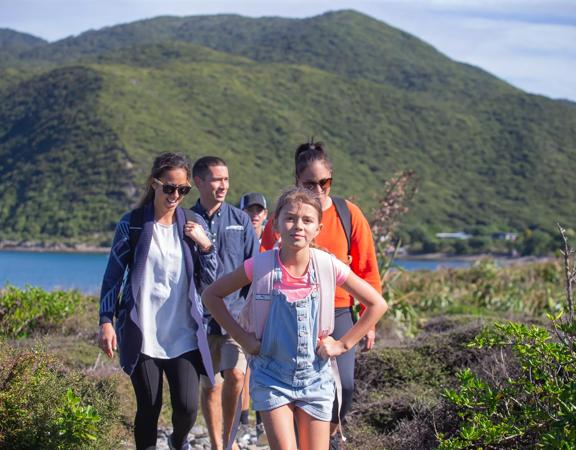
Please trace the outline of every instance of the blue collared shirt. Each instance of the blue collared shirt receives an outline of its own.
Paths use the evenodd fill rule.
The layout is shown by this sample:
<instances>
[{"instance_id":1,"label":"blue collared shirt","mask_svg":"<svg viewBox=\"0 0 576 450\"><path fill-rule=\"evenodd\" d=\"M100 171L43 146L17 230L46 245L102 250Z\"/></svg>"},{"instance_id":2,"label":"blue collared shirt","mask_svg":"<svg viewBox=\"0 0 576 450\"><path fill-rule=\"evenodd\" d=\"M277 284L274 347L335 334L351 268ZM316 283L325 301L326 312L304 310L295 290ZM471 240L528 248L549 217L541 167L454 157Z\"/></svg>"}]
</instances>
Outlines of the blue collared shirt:
<instances>
[{"instance_id":1,"label":"blue collared shirt","mask_svg":"<svg viewBox=\"0 0 576 450\"><path fill-rule=\"evenodd\" d=\"M245 212L227 203L222 203L221 207L210 218L198 199L192 209L206 221L210 237L215 245L221 263L220 276L233 271L248 259L256 255L259 251L259 242L249 217ZM235 318L244 304L249 287L246 287L231 294L224 299L227 308Z\"/></svg>"}]
</instances>

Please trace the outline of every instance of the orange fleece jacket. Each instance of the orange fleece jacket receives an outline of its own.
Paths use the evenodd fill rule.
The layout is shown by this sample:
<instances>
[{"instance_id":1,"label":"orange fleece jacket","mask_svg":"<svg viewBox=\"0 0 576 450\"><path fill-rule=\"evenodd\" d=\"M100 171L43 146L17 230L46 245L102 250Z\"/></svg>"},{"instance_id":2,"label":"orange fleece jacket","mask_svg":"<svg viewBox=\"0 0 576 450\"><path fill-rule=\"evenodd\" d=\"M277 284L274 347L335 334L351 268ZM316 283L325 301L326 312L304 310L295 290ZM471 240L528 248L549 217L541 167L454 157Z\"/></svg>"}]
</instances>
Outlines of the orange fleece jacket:
<instances>
[{"instance_id":1,"label":"orange fleece jacket","mask_svg":"<svg viewBox=\"0 0 576 450\"><path fill-rule=\"evenodd\" d=\"M351 247L350 251L351 259L350 266L353 272L370 284L380 293L382 292L381 283L373 239L369 224L358 206L346 200L351 214ZM348 247L344 229L338 217L334 203L327 210L323 211L322 223L323 227L315 241L316 246L333 254L344 263L348 264ZM273 230L273 219L269 219L262 236L260 251L270 250L280 236ZM335 297L335 307L348 307L354 305L354 300L342 287L337 287Z\"/></svg>"}]
</instances>

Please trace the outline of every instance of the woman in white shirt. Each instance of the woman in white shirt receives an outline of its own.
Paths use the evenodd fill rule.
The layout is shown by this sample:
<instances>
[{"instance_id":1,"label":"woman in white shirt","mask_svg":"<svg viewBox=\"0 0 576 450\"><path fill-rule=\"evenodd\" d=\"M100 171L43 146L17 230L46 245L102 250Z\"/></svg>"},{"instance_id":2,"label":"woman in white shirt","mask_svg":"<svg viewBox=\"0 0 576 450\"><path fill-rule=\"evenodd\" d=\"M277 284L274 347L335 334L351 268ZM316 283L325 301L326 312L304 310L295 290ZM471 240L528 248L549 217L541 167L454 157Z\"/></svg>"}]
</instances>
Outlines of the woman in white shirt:
<instances>
[{"instance_id":1,"label":"woman in white shirt","mask_svg":"<svg viewBox=\"0 0 576 450\"><path fill-rule=\"evenodd\" d=\"M169 384L172 407L173 434L168 439L169 448L188 449L187 434L195 422L198 406L198 382L200 374L213 374L206 336L202 321L203 312L200 297L201 290L215 279L217 270L217 257L212 243L205 230L207 225L200 216L178 206L191 189L191 171L189 161L183 156L172 153L163 153L155 159L147 184L147 190L138 207L123 216L117 227L101 290L99 346L111 358L118 345L121 367L130 376L136 394L137 404L134 431L137 450L156 448L158 418L162 404L162 380L165 373Z\"/></svg>"}]
</instances>

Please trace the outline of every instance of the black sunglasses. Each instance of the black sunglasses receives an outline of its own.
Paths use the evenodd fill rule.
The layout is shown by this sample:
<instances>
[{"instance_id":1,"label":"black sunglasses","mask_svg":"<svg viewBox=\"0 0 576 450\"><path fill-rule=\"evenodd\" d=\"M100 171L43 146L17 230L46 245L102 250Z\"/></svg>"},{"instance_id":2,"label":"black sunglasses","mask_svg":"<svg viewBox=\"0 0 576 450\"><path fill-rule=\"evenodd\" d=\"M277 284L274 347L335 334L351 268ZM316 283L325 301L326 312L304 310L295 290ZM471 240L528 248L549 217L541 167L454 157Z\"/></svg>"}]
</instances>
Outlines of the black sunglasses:
<instances>
[{"instance_id":1,"label":"black sunglasses","mask_svg":"<svg viewBox=\"0 0 576 450\"><path fill-rule=\"evenodd\" d=\"M171 195L177 190L180 196L184 196L188 194L191 190L191 186L189 185L184 185L178 186L171 184L166 184L159 180L155 178L152 180L162 186L162 190L164 194Z\"/></svg>"},{"instance_id":2,"label":"black sunglasses","mask_svg":"<svg viewBox=\"0 0 576 450\"><path fill-rule=\"evenodd\" d=\"M307 189L312 191L316 190L316 186L320 186L320 188L324 191L329 188L330 188L332 181L332 177L328 177L330 178L325 178L318 181L319 182L311 181L307 181L302 183L303 187Z\"/></svg>"}]
</instances>

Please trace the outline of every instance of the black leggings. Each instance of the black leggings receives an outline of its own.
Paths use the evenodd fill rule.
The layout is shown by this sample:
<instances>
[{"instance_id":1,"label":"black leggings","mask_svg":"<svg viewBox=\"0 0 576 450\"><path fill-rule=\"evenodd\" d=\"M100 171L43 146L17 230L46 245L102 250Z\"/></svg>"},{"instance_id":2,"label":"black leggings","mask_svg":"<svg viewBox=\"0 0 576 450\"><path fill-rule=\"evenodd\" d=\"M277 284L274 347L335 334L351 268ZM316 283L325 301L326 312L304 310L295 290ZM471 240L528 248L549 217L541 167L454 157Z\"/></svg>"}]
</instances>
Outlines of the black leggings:
<instances>
[{"instance_id":1,"label":"black leggings","mask_svg":"<svg viewBox=\"0 0 576 450\"><path fill-rule=\"evenodd\" d=\"M137 450L147 450L156 448L157 432L157 425L162 403L162 395L163 373L165 373L169 384L171 401L173 412L172 416L173 432L172 441L176 448L180 448L184 443L196 419L198 408L199 374L202 373L202 363L199 351L195 350L171 359L162 359L154 358L141 354L135 370L131 376L131 380L136 394L137 406L134 428L135 441Z\"/></svg>"},{"instance_id":2,"label":"black leggings","mask_svg":"<svg viewBox=\"0 0 576 450\"><path fill-rule=\"evenodd\" d=\"M342 402L340 412L340 419L343 422L346 415L351 408L354 388L354 377L355 355L356 346L336 358L342 386ZM343 308L336 308L335 313L335 319L334 330L331 336L335 339L340 339L354 324L352 313L352 309L348 306ZM336 398L333 406L332 423L338 424L338 401Z\"/></svg>"}]
</instances>

